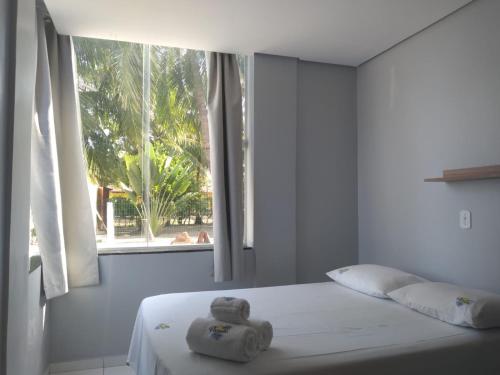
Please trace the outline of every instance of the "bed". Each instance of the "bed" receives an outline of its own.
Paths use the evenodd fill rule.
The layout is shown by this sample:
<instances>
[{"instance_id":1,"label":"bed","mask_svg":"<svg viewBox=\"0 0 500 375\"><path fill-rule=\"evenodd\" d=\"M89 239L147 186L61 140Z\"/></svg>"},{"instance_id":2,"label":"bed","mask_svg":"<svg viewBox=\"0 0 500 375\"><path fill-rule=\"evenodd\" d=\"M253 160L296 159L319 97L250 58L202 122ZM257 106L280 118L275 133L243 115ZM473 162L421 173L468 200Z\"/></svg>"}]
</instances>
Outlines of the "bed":
<instances>
[{"instance_id":1,"label":"bed","mask_svg":"<svg viewBox=\"0 0 500 375\"><path fill-rule=\"evenodd\" d=\"M139 308L129 350L128 362L138 375L252 375L305 374L309 375L332 374L339 375L370 374L500 374L500 329L478 330L450 325L411 310L393 301L368 296L342 286L334 282L327 282L262 288L167 294L144 299ZM194 318L207 316L210 303L214 297L222 295L245 298L251 303L251 317L269 320L274 326L274 338L270 349L260 354L254 361L244 364L230 362L189 352L185 339L188 326Z\"/></svg>"}]
</instances>

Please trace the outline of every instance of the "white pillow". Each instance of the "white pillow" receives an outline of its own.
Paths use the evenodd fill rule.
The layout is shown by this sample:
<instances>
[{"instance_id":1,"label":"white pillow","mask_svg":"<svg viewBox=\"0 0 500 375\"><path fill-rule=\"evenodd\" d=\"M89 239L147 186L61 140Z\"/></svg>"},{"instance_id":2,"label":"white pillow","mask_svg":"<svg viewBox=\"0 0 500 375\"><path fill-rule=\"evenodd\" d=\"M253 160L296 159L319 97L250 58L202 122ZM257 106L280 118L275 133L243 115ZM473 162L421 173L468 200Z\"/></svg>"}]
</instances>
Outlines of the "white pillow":
<instances>
[{"instance_id":1,"label":"white pillow","mask_svg":"<svg viewBox=\"0 0 500 375\"><path fill-rule=\"evenodd\" d=\"M500 327L500 295L498 295L479 290L464 288L456 285L444 283L429 282L406 286L400 289L392 291L389 296L399 303L430 316L452 324L469 327L482 328Z\"/></svg>"},{"instance_id":2,"label":"white pillow","mask_svg":"<svg viewBox=\"0 0 500 375\"><path fill-rule=\"evenodd\" d=\"M330 271L326 275L337 282L345 286L360 292L373 296L381 298L388 298L387 293L410 284L425 282L426 280L415 275L396 269L379 265L367 264L344 267Z\"/></svg>"}]
</instances>

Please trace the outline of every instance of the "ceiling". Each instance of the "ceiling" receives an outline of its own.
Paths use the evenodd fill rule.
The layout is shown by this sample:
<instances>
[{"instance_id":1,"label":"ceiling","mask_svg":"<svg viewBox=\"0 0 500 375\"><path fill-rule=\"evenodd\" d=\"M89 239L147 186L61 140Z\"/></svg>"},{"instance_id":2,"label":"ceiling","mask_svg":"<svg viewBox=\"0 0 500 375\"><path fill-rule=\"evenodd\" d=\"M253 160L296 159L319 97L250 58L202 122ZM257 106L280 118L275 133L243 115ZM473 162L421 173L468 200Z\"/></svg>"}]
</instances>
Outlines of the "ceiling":
<instances>
[{"instance_id":1,"label":"ceiling","mask_svg":"<svg viewBox=\"0 0 500 375\"><path fill-rule=\"evenodd\" d=\"M169 46L222 52L251 54L257 52L296 57L306 60L356 66L421 30L470 2L470 0L45 0L58 32L62 34L139 42Z\"/></svg>"}]
</instances>

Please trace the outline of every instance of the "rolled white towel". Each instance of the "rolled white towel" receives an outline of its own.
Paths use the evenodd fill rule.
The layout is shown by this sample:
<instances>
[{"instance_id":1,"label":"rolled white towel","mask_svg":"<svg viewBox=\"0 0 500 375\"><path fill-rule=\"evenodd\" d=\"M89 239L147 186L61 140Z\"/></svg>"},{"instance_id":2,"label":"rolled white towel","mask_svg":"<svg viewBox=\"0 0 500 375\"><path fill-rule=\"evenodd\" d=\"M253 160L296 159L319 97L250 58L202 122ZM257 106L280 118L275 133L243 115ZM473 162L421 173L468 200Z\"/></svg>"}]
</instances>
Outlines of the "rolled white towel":
<instances>
[{"instance_id":1,"label":"rolled white towel","mask_svg":"<svg viewBox=\"0 0 500 375\"><path fill-rule=\"evenodd\" d=\"M250 306L248 302L244 299L237 298L233 297L218 297L213 300L210 307L212 316L213 315L216 320L237 324L241 324L248 320L250 313Z\"/></svg>"},{"instance_id":2,"label":"rolled white towel","mask_svg":"<svg viewBox=\"0 0 500 375\"><path fill-rule=\"evenodd\" d=\"M197 318L191 324L187 333L186 340L189 347L192 351L214 357L241 362L248 362L255 358L259 352L257 333L255 329L249 326L233 324L204 318Z\"/></svg>"},{"instance_id":3,"label":"rolled white towel","mask_svg":"<svg viewBox=\"0 0 500 375\"><path fill-rule=\"evenodd\" d=\"M255 329L257 333L258 341L258 350L267 350L269 347L273 338L273 327L269 321L253 319L249 319L249 320L242 324L244 324Z\"/></svg>"}]
</instances>

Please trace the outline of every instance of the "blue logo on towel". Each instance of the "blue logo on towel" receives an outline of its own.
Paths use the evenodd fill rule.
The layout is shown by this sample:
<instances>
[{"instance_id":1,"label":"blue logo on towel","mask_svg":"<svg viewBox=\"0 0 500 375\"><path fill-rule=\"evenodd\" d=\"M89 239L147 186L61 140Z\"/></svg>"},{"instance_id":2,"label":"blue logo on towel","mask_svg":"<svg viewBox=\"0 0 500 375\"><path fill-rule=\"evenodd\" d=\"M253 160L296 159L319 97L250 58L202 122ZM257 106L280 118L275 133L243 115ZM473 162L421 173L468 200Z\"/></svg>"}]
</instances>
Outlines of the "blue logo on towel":
<instances>
[{"instance_id":1,"label":"blue logo on towel","mask_svg":"<svg viewBox=\"0 0 500 375\"><path fill-rule=\"evenodd\" d=\"M459 307L463 305L469 305L474 302L474 301L467 297L457 297L456 301L456 305Z\"/></svg>"},{"instance_id":2,"label":"blue logo on towel","mask_svg":"<svg viewBox=\"0 0 500 375\"><path fill-rule=\"evenodd\" d=\"M225 334L227 334L232 327L231 325L226 325L221 324L217 325L214 325L209 327L209 337L214 338L212 339L218 340Z\"/></svg>"}]
</instances>

